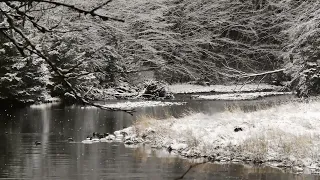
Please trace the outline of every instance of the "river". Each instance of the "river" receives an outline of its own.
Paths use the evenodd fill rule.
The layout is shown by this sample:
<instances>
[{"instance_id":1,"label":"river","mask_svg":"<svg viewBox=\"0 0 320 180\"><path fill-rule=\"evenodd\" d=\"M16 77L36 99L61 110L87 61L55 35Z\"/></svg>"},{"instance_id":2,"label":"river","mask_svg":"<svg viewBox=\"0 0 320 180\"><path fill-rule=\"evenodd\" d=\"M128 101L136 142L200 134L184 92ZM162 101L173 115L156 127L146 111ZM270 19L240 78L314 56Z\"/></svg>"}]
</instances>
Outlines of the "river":
<instances>
[{"instance_id":1,"label":"river","mask_svg":"<svg viewBox=\"0 0 320 180\"><path fill-rule=\"evenodd\" d=\"M230 101L203 101L185 100L188 104L180 106L139 108L132 116L123 112L112 112L98 109L79 106L67 106L60 104L48 104L34 108L29 107L21 109L6 109L0 110L0 179L73 179L87 180L114 179L174 179L182 175L192 163L191 161L169 153L164 150L157 150L142 146L135 148L126 146L122 143L106 143L84 144L80 143L85 137L93 132L106 132L110 133L129 126L141 116L165 117L169 115L177 117L189 112L197 112L214 113L224 110L226 106L236 106L247 111L270 106L288 99L284 98L267 98L259 100L234 102ZM209 179L220 180L224 179L271 180L287 180L296 179L319 180L320 176L310 175L297 175L284 172L278 169L263 166L259 167L237 164L220 164L206 163L191 170L183 179ZM75 142L70 143L66 140L71 136ZM35 145L35 141L40 141L42 145Z\"/></svg>"}]
</instances>

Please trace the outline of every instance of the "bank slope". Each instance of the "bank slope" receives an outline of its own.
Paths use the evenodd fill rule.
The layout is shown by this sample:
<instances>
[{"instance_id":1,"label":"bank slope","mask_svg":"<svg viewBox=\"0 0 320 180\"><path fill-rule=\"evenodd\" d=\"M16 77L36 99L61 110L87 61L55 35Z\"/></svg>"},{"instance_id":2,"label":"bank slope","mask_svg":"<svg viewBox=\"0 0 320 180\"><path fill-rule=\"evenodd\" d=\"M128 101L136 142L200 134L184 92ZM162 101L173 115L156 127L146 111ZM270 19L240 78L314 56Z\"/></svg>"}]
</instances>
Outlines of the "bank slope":
<instances>
[{"instance_id":1,"label":"bank slope","mask_svg":"<svg viewBox=\"0 0 320 180\"><path fill-rule=\"evenodd\" d=\"M316 100L309 102L294 102L254 112L245 112L235 109L212 115L198 113L186 116L182 118L171 118L163 120L158 120L147 118L140 119L130 130L125 140L128 144L136 142L146 142L150 143L155 147L164 147L179 153L184 156L193 157L198 157L203 156L215 161L248 161L258 163L269 163L275 166L282 167L295 167L295 171L301 171L307 169L317 172L320 166L320 159L319 155L320 143L320 101Z\"/></svg>"}]
</instances>

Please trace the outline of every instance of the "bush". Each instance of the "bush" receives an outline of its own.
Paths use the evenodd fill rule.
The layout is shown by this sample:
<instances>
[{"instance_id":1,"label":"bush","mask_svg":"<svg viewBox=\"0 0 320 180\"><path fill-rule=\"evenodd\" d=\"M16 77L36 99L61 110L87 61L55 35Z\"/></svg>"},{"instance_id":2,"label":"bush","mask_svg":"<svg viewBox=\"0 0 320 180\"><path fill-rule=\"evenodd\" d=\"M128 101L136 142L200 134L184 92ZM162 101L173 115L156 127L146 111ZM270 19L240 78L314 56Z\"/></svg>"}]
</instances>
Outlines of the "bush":
<instances>
[{"instance_id":1,"label":"bush","mask_svg":"<svg viewBox=\"0 0 320 180\"><path fill-rule=\"evenodd\" d=\"M45 75L41 68L42 61L29 57L24 58L17 55L18 53L13 44L9 43L4 43L1 45L0 64L0 99L7 100L6 104L12 104L12 105L33 103L38 102L44 100L43 94L45 90L45 83L46 83L42 77Z\"/></svg>"},{"instance_id":2,"label":"bush","mask_svg":"<svg viewBox=\"0 0 320 180\"><path fill-rule=\"evenodd\" d=\"M320 2L313 0L306 1L299 1L294 4L292 0L292 6L290 11L292 19L287 23L291 26L283 32L285 32L288 35L289 39L285 47L287 53L283 54L287 61L288 73L292 78L291 88L296 92L299 97L313 95L318 95L320 92L320 60L319 62L320 54L320 39L320 32L319 28L320 22L319 17L320 17L318 12L320 7Z\"/></svg>"}]
</instances>

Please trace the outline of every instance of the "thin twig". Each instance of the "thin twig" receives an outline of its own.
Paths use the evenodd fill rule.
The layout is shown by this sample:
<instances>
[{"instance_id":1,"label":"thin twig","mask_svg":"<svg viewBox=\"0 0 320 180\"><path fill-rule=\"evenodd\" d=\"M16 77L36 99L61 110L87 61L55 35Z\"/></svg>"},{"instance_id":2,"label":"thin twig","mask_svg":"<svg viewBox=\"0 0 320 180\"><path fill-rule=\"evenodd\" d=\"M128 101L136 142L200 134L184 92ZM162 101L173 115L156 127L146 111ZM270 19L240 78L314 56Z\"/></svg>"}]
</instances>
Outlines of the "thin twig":
<instances>
[{"instance_id":1,"label":"thin twig","mask_svg":"<svg viewBox=\"0 0 320 180\"><path fill-rule=\"evenodd\" d=\"M89 14L94 17L95 15L103 20L111 20L115 21L124 22L124 21L125 20L112 17L107 16L105 15L101 15L94 12L103 6L99 6L95 8L92 10L86 10L79 8L74 5L64 3L60 2L58 2L50 0L32 0L30 1L37 2L41 2L49 4L53 4L54 5L66 7L73 10L86 15ZM0 0L0 2L24 2L27 0ZM108 0L105 4L104 2L103 5L104 5L110 2Z\"/></svg>"},{"instance_id":2,"label":"thin twig","mask_svg":"<svg viewBox=\"0 0 320 180\"><path fill-rule=\"evenodd\" d=\"M31 16L20 10L18 6L15 5L10 3L11 2L6 2L6 6L7 4L10 8L15 9L18 14L22 16L27 17L30 22L31 22L33 26L39 30L39 31L43 33L50 32L65 33L70 32L81 31L88 28L79 29L64 31L58 30L54 30L54 28L58 27L60 24L62 20L62 17L60 21L57 25L56 25L50 28L48 28L39 24L37 21L34 21L34 17Z\"/></svg>"},{"instance_id":3,"label":"thin twig","mask_svg":"<svg viewBox=\"0 0 320 180\"><path fill-rule=\"evenodd\" d=\"M236 77L241 78L251 77L258 76L262 76L263 75L276 73L285 71L287 69L284 68L282 69L280 69L269 71L264 72L260 73L248 74L236 76Z\"/></svg>"},{"instance_id":4,"label":"thin twig","mask_svg":"<svg viewBox=\"0 0 320 180\"><path fill-rule=\"evenodd\" d=\"M104 3L91 10L90 13L93 13L97 10L108 4L112 2L114 0L109 0Z\"/></svg>"}]
</instances>

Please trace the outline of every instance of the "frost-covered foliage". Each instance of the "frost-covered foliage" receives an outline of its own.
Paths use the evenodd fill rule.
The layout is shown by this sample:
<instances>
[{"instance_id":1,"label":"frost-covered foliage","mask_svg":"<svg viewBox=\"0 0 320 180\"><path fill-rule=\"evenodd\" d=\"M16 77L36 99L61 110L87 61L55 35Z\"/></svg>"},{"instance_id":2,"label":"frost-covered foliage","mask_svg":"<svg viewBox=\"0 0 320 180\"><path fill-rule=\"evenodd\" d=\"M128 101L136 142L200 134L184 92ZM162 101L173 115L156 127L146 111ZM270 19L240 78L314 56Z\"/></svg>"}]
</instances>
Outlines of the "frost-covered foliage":
<instances>
[{"instance_id":1,"label":"frost-covered foliage","mask_svg":"<svg viewBox=\"0 0 320 180\"><path fill-rule=\"evenodd\" d=\"M143 93L141 96L146 99L154 99L152 100L161 99L171 99L173 98L173 94L168 91L169 90L165 88L166 86L166 84L161 82L154 81L150 81L145 83Z\"/></svg>"},{"instance_id":2,"label":"frost-covered foliage","mask_svg":"<svg viewBox=\"0 0 320 180\"><path fill-rule=\"evenodd\" d=\"M169 82L186 81L195 80L193 79L215 82L220 81L227 76L236 73L235 69L248 72L268 70L278 68L282 63L280 56L282 42L286 39L280 34L285 18L277 17L285 8L281 6L281 2L277 1L264 1L264 3L258 4L253 1L238 1L230 0L208 1L204 0L198 1L182 1L150 0L148 1L137 1L126 6L133 14L127 15L129 26L127 27L130 33L125 42L127 46L126 47L136 61L140 62L143 66L160 67L156 71L159 79L163 79Z\"/></svg>"},{"instance_id":3,"label":"frost-covered foliage","mask_svg":"<svg viewBox=\"0 0 320 180\"><path fill-rule=\"evenodd\" d=\"M320 65L315 62L305 62L303 65L297 66L301 68L296 72L292 73L295 78L292 84L291 84L294 89L299 97L303 96L316 95L320 93Z\"/></svg>"},{"instance_id":4,"label":"frost-covered foliage","mask_svg":"<svg viewBox=\"0 0 320 180\"><path fill-rule=\"evenodd\" d=\"M288 0L265 0L259 1L225 0L212 1L208 0L193 1L189 0L176 0L172 1L166 0L155 0L141 1L137 0L130 3L121 4L125 10L124 15L127 19L128 26L123 27L129 31L124 40L125 55L141 66L157 67L156 72L157 78L170 82L189 81L194 79L211 83L225 81L228 77L233 78L246 72L259 72L289 67L287 72L293 79L292 88L300 94L317 94L316 80L318 75L313 73L319 71L306 66L299 68L308 61L314 63L316 58L319 20L319 2L315 0L302 1ZM305 78L307 73L310 78Z\"/></svg>"},{"instance_id":5,"label":"frost-covered foliage","mask_svg":"<svg viewBox=\"0 0 320 180\"><path fill-rule=\"evenodd\" d=\"M50 61L61 71L67 81L79 92L81 96L90 99L100 99L107 96L102 89L117 86L122 77L123 66L121 63L121 58L115 50L118 39L115 29L107 22L100 19L78 13L70 9L58 6L56 7L43 3L35 3L30 10L34 16L38 18L38 23L48 28L53 27L51 32L42 33L34 32L33 42L38 44L39 48ZM51 74L50 80L51 82L48 87L52 95L69 99L73 97L71 90L65 83L61 76L55 73L49 65L48 68ZM86 9L95 7L102 2L93 0L85 2L74 0L67 3L77 7ZM34 26L26 24L24 28L28 30L34 30ZM41 13L38 11L44 8L47 9Z\"/></svg>"},{"instance_id":6,"label":"frost-covered foliage","mask_svg":"<svg viewBox=\"0 0 320 180\"><path fill-rule=\"evenodd\" d=\"M44 37L46 41L45 43L42 43L42 48L48 58L59 68L60 68L71 84L77 88L83 87L87 90L91 87L99 83L96 77L92 73L92 67L88 58L89 50L81 45L85 43L85 39L81 37L69 33L65 33L60 36L55 36L51 38L47 39ZM51 89L52 95L57 96L63 97L66 93L70 91L63 83L63 80L59 76L52 72L51 78L50 78L53 83L49 85L49 89Z\"/></svg>"},{"instance_id":7,"label":"frost-covered foliage","mask_svg":"<svg viewBox=\"0 0 320 180\"><path fill-rule=\"evenodd\" d=\"M0 62L0 101L5 101L7 105L11 105L31 103L37 102L43 100L44 97L43 94L45 91L45 79L42 78L44 74L40 65L44 62L38 60L33 57L27 57L25 58L17 56L17 52L13 44L9 43L4 43L1 45Z\"/></svg>"},{"instance_id":8,"label":"frost-covered foliage","mask_svg":"<svg viewBox=\"0 0 320 180\"><path fill-rule=\"evenodd\" d=\"M215 78L210 71L214 70L207 63L213 63L221 72L226 73L233 68L239 70L248 72L256 70L265 70L277 68L281 63L279 56L279 47L284 39L279 32L281 31L281 23L285 20L277 17L283 7L279 7L277 1L252 1L226 0L212 1L208 0L194 1L175 1L176 4L172 6L164 15L167 21L173 25L169 29L181 34L181 39L195 47L197 52L201 54L200 62L204 62L202 72L204 76L209 76L210 79Z\"/></svg>"},{"instance_id":9,"label":"frost-covered foliage","mask_svg":"<svg viewBox=\"0 0 320 180\"><path fill-rule=\"evenodd\" d=\"M138 119L134 125L135 133L132 137L140 138L156 147L167 147L184 156L190 157L207 157L212 160L217 161L247 161L260 163L261 162L270 163L275 166L284 167L298 166L304 168L316 168L312 170L319 171L319 155L320 141L319 137L320 121L318 108L320 104L318 100L307 102L293 102L270 108L253 112L244 112L236 108L223 112L210 115L201 113L193 114L180 118L172 118L158 120L151 118L144 118Z\"/></svg>"},{"instance_id":10,"label":"frost-covered foliage","mask_svg":"<svg viewBox=\"0 0 320 180\"><path fill-rule=\"evenodd\" d=\"M292 10L291 8L292 15L290 24L290 28L285 31L289 36L289 40L286 46L287 53L285 55L288 64L286 65L289 67L288 72L293 78L291 86L296 91L298 96L302 96L315 95L320 93L320 47L320 39L319 41L320 33L319 27L320 23L319 16L320 10L320 2L313 0L309 0L307 1L299 1L292 5Z\"/></svg>"}]
</instances>

